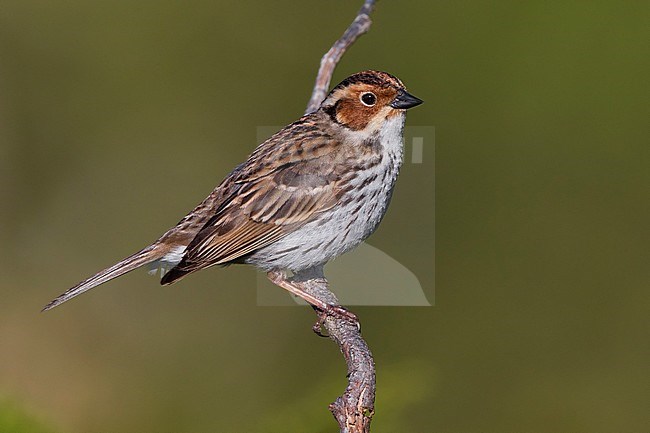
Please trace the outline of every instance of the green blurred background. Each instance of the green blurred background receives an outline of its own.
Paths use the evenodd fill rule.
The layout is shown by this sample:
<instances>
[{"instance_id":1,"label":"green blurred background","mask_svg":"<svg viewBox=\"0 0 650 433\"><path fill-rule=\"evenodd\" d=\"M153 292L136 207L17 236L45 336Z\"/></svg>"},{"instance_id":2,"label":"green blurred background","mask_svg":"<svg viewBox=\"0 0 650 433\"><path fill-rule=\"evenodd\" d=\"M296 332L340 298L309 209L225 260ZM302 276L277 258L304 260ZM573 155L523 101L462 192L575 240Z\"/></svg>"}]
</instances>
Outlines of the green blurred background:
<instances>
[{"instance_id":1,"label":"green blurred background","mask_svg":"<svg viewBox=\"0 0 650 433\"><path fill-rule=\"evenodd\" d=\"M349 24L360 1L156 1L4 0L0 5L0 423L1 433L332 432L336 427L326 407L345 386L344 364L334 345L311 334L314 315L308 308L256 307L255 271L246 267L215 268L164 288L142 271L125 276L44 315L40 306L79 280L152 241L202 199L255 146L257 126L287 124L303 112L321 55ZM378 397L373 432L641 432L649 429L649 218L650 169L648 124L650 5L647 1L492 2L488 1L382 1L377 6L372 31L357 42L338 67L334 81L368 67L396 73L425 104L409 113L408 125L435 126L435 276L433 269L433 146L425 141L424 165L405 165L390 212L371 242L416 273L433 307L355 307L378 366Z\"/></svg>"}]
</instances>

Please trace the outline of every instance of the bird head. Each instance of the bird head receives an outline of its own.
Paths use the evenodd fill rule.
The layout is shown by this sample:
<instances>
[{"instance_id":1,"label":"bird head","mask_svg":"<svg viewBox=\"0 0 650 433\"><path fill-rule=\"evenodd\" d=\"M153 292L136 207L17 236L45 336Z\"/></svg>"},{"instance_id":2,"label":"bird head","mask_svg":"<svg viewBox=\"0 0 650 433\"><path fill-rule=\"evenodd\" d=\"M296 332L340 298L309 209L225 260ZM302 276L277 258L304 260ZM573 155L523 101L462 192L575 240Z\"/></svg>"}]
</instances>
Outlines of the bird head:
<instances>
[{"instance_id":1,"label":"bird head","mask_svg":"<svg viewBox=\"0 0 650 433\"><path fill-rule=\"evenodd\" d=\"M368 70L350 76L334 87L321 105L320 109L331 117L333 121L345 127L356 131L380 128L385 121L396 116L403 116L406 110L422 103L423 101L407 92L405 87L399 79L385 72Z\"/></svg>"}]
</instances>

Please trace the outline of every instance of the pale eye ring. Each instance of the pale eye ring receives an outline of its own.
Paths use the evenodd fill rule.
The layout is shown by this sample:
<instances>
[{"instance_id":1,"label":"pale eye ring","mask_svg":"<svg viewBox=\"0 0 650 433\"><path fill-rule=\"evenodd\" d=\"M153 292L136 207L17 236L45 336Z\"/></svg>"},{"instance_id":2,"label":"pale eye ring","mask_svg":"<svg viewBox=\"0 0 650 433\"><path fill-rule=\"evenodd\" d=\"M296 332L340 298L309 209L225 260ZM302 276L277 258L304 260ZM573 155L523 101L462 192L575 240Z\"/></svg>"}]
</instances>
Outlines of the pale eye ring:
<instances>
[{"instance_id":1,"label":"pale eye ring","mask_svg":"<svg viewBox=\"0 0 650 433\"><path fill-rule=\"evenodd\" d=\"M376 103L376 97L374 93L370 92L365 92L360 95L360 101L366 106L371 107L375 105Z\"/></svg>"}]
</instances>

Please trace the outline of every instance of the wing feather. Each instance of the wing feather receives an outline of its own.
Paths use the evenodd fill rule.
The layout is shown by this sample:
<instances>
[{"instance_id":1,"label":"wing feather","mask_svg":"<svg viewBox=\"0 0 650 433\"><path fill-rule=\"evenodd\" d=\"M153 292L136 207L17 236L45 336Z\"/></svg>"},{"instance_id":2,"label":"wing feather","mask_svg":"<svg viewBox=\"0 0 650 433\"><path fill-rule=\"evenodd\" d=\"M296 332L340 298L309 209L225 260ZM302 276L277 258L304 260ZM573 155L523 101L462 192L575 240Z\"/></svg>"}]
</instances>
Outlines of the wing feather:
<instances>
[{"instance_id":1,"label":"wing feather","mask_svg":"<svg viewBox=\"0 0 650 433\"><path fill-rule=\"evenodd\" d=\"M290 144L284 143L263 143L237 172L232 174L230 185L232 191L228 200L198 233L189 245L182 261L163 278L162 283L168 284L191 272L213 265L230 263L269 245L308 222L320 213L329 209L337 203L340 195L339 181L341 176L333 169L324 171L322 167L335 167L337 145L329 139L310 136L307 146L299 140L293 140ZM301 145L308 148L308 152L296 151ZM268 141L280 140L282 131L276 136ZM273 159L277 154L282 157Z\"/></svg>"}]
</instances>

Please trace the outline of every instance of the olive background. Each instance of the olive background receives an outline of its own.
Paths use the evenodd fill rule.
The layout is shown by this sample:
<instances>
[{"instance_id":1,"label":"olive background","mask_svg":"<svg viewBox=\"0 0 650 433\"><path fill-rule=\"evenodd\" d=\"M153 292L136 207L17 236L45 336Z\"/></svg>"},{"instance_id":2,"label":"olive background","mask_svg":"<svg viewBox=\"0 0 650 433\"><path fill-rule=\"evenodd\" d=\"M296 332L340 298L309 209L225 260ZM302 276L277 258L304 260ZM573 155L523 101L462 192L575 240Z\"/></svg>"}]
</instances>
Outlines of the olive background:
<instances>
[{"instance_id":1,"label":"olive background","mask_svg":"<svg viewBox=\"0 0 650 433\"><path fill-rule=\"evenodd\" d=\"M312 334L313 313L307 308L256 306L256 270L246 267L212 268L165 288L143 271L132 272L48 313L39 313L41 306L78 281L149 243L197 204L257 143L257 127L290 123L304 111L320 58L353 18L361 2L307 0L264 2L137 0L3 0L0 8L0 433L332 432L337 428L326 407L345 387L345 367L335 345ZM432 307L352 307L362 320L363 332L377 359L378 393L372 432L637 432L648 431L649 297L649 167L648 100L650 3L639 1L381 1L377 5L372 29L350 49L335 72L334 83L357 71L372 68L395 73L424 104L409 112L407 125L435 127L435 142L424 140L423 164L405 164L389 212L370 242L416 274Z\"/></svg>"}]
</instances>

